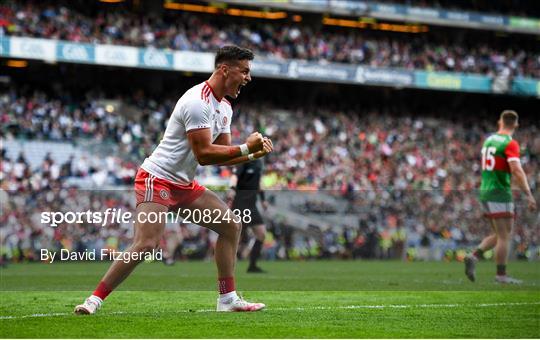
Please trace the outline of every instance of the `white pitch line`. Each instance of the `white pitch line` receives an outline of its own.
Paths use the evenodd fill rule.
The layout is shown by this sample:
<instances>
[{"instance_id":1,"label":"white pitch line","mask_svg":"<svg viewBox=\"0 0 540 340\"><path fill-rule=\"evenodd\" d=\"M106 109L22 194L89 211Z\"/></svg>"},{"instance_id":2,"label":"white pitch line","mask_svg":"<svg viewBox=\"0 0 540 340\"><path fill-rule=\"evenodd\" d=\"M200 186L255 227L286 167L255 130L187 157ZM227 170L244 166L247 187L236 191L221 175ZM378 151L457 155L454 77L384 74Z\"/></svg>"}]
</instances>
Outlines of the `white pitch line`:
<instances>
[{"instance_id":1,"label":"white pitch line","mask_svg":"<svg viewBox=\"0 0 540 340\"><path fill-rule=\"evenodd\" d=\"M324 310L357 309L403 309L426 308L448 308L471 307L485 308L486 307L506 307L532 305L540 305L540 302L508 302L506 303L491 303L469 304L422 304L400 305L359 305L337 306L320 306L308 307L286 308L270 308L270 311L297 311ZM69 316L74 314L72 313L42 313L38 314L35 314L19 316L0 316L0 320L47 317L64 316ZM204 310L181 310L175 311L172 313L198 313L215 312L214 308ZM144 315L144 312L138 313L120 312L101 313L100 315ZM167 314L171 314L171 312L167 312Z\"/></svg>"},{"instance_id":2,"label":"white pitch line","mask_svg":"<svg viewBox=\"0 0 540 340\"><path fill-rule=\"evenodd\" d=\"M47 314L36 314L20 316L0 316L0 320L13 319L31 318L36 317L48 317L59 316L63 316L70 315L67 313L49 313Z\"/></svg>"},{"instance_id":3,"label":"white pitch line","mask_svg":"<svg viewBox=\"0 0 540 340\"><path fill-rule=\"evenodd\" d=\"M448 308L471 307L480 307L478 308L487 307L513 306L532 305L540 305L540 302L511 302L507 303L494 303L468 304L424 304L402 305L360 305L338 306L320 306L304 308L303 307L293 308L271 308L271 310L283 311L292 310L300 311L317 310L326 310L349 309L403 309L426 308Z\"/></svg>"},{"instance_id":4,"label":"white pitch line","mask_svg":"<svg viewBox=\"0 0 540 340\"><path fill-rule=\"evenodd\" d=\"M75 315L72 313L39 313L35 314L19 316L0 316L0 320L11 319L35 318L43 317L47 317L64 316ZM129 313L123 312L112 312L110 313L105 314L108 315L112 315L127 314Z\"/></svg>"}]
</instances>

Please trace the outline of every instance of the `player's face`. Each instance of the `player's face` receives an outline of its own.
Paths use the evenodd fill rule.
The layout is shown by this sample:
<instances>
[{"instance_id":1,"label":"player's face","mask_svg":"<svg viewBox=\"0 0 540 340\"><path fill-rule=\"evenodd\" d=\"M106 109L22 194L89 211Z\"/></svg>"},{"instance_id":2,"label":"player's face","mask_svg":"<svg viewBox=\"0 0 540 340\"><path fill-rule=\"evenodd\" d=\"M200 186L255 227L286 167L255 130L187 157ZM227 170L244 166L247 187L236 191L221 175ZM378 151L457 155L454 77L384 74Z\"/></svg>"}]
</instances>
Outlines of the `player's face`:
<instances>
[{"instance_id":1,"label":"player's face","mask_svg":"<svg viewBox=\"0 0 540 340\"><path fill-rule=\"evenodd\" d=\"M233 98L237 98L241 90L241 88L251 81L250 70L250 62L247 60L242 60L228 65L227 64L226 81L226 87L227 95Z\"/></svg>"}]
</instances>

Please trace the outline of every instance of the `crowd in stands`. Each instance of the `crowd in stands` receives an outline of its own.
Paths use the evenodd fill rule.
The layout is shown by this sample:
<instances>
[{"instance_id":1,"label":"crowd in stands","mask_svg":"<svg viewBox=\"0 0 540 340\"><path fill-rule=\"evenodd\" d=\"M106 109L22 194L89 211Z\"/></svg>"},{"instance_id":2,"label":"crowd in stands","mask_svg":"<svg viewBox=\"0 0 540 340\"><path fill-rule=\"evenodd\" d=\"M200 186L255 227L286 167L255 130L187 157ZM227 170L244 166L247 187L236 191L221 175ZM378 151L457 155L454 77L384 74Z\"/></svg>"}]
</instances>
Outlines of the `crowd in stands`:
<instances>
[{"instance_id":1,"label":"crowd in stands","mask_svg":"<svg viewBox=\"0 0 540 340\"><path fill-rule=\"evenodd\" d=\"M141 117L128 119L114 111L114 107L101 102L104 97L103 93L88 93L85 100L50 98L43 93L38 91L24 95L11 90L0 94L0 119L4 133L11 134L19 138L30 139L42 139L56 141L73 141L79 138L91 138L97 141L111 141L121 146L121 152L143 158L144 154L138 153L148 144L153 142L163 130L165 121L173 108L175 103L174 99L167 100L159 104L152 100L145 100L141 101L133 98L123 98L123 101L129 100L128 104L134 107L141 112Z\"/></svg>"},{"instance_id":2,"label":"crowd in stands","mask_svg":"<svg viewBox=\"0 0 540 340\"><path fill-rule=\"evenodd\" d=\"M468 36L464 32L448 35L447 30L423 34L410 34L351 29L340 29L328 26L317 27L311 24L259 21L242 21L230 18L222 18L185 12L167 11L158 16L147 13L141 15L125 10L100 11L92 15L80 12L70 7L36 2L17 2L9 1L0 5L0 35L20 36L66 40L77 42L145 46L175 50L204 51L213 51L216 47L231 43L250 48L260 56L281 59L295 58L323 63L332 62L362 64L377 67L396 67L408 69L477 73L491 75L540 77L540 51L534 45L508 39L502 43L489 39L484 40Z\"/></svg>"},{"instance_id":3,"label":"crowd in stands","mask_svg":"<svg viewBox=\"0 0 540 340\"><path fill-rule=\"evenodd\" d=\"M478 156L483 137L494 129L494 124L474 117L458 120L431 115L391 114L369 109L332 109L321 107L316 110L300 107L284 110L278 106L241 104L236 107L232 128L233 142L242 142L247 132L259 130L275 140L275 152L267 157L262 186L269 190L314 190L340 198L347 214L358 215L358 227L329 228L316 235L299 234L288 220L272 221L265 253L272 258L364 257L400 257L406 249L437 248L439 259L448 250L470 246L489 230L481 221L481 211L475 191L479 184L480 166ZM60 164L45 151L42 164L34 168L30 167L23 154L11 158L4 149L1 154L0 182L2 201L7 203L0 216L1 241L3 252L31 255L41 247L84 249L107 247L121 250L130 242L131 225L114 223L103 228L96 225L63 225L56 228L44 227L39 218L41 211L102 211L112 207L134 210L134 199L131 191L80 190L69 184L71 178L88 178L98 173L108 178L107 184L131 186L138 165L159 141L175 98L158 105L149 98L130 103L143 114L128 117L115 110L109 112L98 96L89 95L81 102L52 97L40 92L22 94L14 90L0 96L1 138L6 141L16 138L52 140L77 143L83 140L119 146L115 154L95 154ZM522 163L534 192L538 192L540 173L538 158L540 147L539 126L527 121L515 135L522 148ZM514 238L524 253L540 245L540 231L537 215L525 214L518 198L518 221ZM191 254L201 253L197 247L209 247L213 234L190 228ZM301 213L312 212L326 214L336 212L330 207L318 202L312 206L291 207ZM201 167L205 172L224 177L231 173L225 168Z\"/></svg>"},{"instance_id":4,"label":"crowd in stands","mask_svg":"<svg viewBox=\"0 0 540 340\"><path fill-rule=\"evenodd\" d=\"M357 214L362 227L348 232L353 235L350 243L341 237L343 244L352 244L351 253L356 245L362 245L371 233L377 234L377 246L370 252L371 256L389 256L407 240L407 247L440 249L436 257L441 258L447 250L476 242L488 230L481 217L481 209L477 197L481 171L478 155L483 138L495 128L492 123L480 120L458 123L443 118L384 115L376 111L360 115L350 112L309 113L299 110L294 113L294 118L285 122L268 115L262 115L264 125L280 143L276 144L276 150L267 164L266 185L274 188L336 192L349 201L348 212ZM540 137L537 125L521 127L516 136L522 148L522 162L532 187L537 190L540 180L540 170L537 156L540 149ZM526 213L524 205L518 200L517 213L520 217L515 234L517 244L538 245L540 240L539 216ZM339 235L334 235L333 249L339 249ZM306 206L297 208L300 213L306 213ZM313 208L320 211L320 204L315 204ZM285 131L278 126L288 126ZM325 213L332 210L325 206Z\"/></svg>"}]
</instances>

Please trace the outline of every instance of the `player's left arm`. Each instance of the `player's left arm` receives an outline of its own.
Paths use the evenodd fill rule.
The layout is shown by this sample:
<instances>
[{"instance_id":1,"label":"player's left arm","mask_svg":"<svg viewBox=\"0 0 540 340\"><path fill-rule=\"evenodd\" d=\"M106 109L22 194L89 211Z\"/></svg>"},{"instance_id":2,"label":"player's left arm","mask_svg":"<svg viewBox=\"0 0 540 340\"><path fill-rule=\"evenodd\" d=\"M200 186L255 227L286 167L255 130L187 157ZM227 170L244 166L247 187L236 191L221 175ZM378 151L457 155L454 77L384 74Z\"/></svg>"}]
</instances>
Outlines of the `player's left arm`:
<instances>
[{"instance_id":1,"label":"player's left arm","mask_svg":"<svg viewBox=\"0 0 540 340\"><path fill-rule=\"evenodd\" d=\"M266 211L268 209L268 205L269 205L267 200L266 199L265 191L261 189L259 191L259 196L261 200L261 205L262 205L264 210Z\"/></svg>"}]
</instances>

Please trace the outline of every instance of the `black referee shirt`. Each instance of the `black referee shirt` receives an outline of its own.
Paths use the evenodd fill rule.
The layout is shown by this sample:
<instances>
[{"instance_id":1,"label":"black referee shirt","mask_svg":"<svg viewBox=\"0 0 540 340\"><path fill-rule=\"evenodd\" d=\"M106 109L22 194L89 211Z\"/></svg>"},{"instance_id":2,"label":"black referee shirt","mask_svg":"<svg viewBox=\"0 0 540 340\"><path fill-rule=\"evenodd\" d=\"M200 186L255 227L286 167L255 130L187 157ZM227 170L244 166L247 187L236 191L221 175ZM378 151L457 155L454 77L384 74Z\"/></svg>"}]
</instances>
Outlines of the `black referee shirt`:
<instances>
[{"instance_id":1,"label":"black referee shirt","mask_svg":"<svg viewBox=\"0 0 540 340\"><path fill-rule=\"evenodd\" d=\"M262 176L264 165L262 159L256 159L256 160L238 165L235 170L235 173L238 179L236 187L236 199L245 200L249 200L251 199L255 201L257 195L260 191L260 181ZM261 197L264 201L264 197L261 191Z\"/></svg>"}]
</instances>

